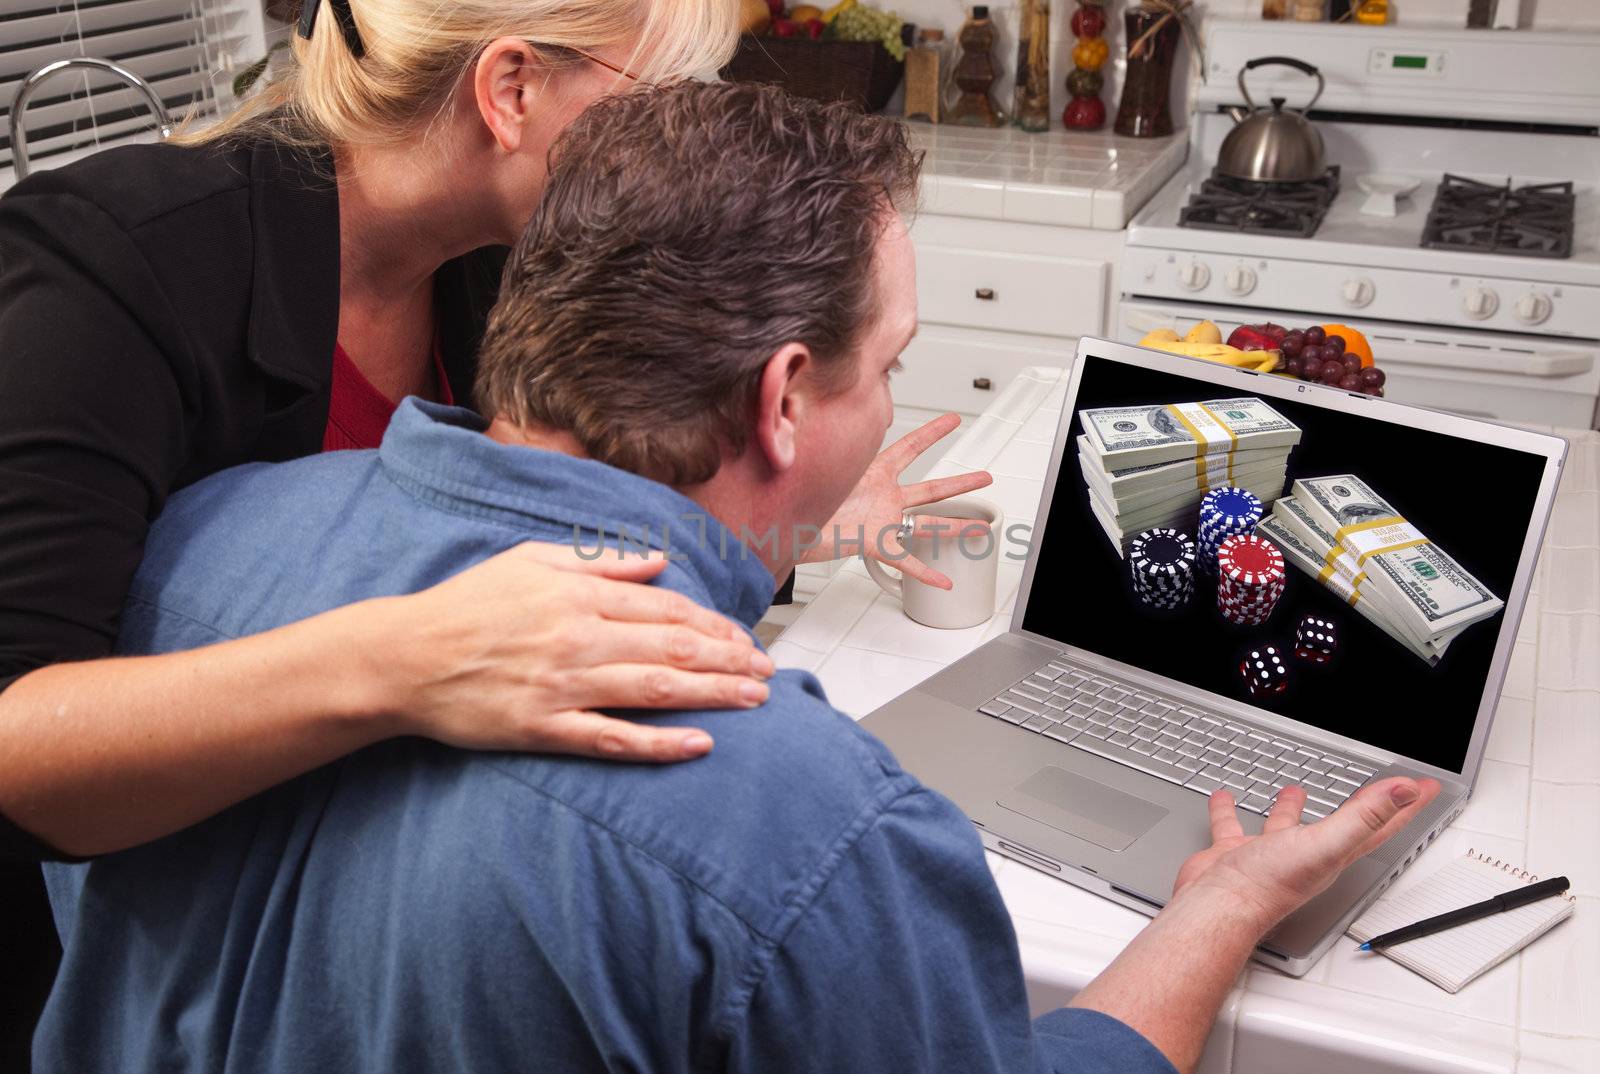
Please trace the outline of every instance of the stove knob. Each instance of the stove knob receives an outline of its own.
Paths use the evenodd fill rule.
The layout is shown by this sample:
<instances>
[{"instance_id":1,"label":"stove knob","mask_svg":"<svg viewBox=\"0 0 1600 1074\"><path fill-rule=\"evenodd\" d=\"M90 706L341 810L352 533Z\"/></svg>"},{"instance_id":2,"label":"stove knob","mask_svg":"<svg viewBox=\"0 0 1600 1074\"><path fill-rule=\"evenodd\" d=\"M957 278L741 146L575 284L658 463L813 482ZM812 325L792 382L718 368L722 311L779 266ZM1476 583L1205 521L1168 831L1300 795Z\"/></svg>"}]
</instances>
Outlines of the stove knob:
<instances>
[{"instance_id":1,"label":"stove knob","mask_svg":"<svg viewBox=\"0 0 1600 1074\"><path fill-rule=\"evenodd\" d=\"M1498 309L1499 301L1497 293L1491 288L1476 286L1467 291L1462 302L1463 313L1474 319L1481 320L1491 317Z\"/></svg>"},{"instance_id":2,"label":"stove knob","mask_svg":"<svg viewBox=\"0 0 1600 1074\"><path fill-rule=\"evenodd\" d=\"M1257 278L1255 271L1248 267L1242 265L1238 265L1229 270L1225 278L1225 285L1228 291L1237 296L1245 296L1255 289Z\"/></svg>"},{"instance_id":3,"label":"stove knob","mask_svg":"<svg viewBox=\"0 0 1600 1074\"><path fill-rule=\"evenodd\" d=\"M1198 291L1204 289L1210 281L1211 273L1206 265L1198 261L1189 261L1179 268L1178 275L1178 281L1183 288L1190 291Z\"/></svg>"},{"instance_id":4,"label":"stove knob","mask_svg":"<svg viewBox=\"0 0 1600 1074\"><path fill-rule=\"evenodd\" d=\"M1553 309L1553 302L1549 295L1542 292L1533 291L1522 296L1515 304L1514 311L1517 320L1527 325L1537 325L1548 319Z\"/></svg>"},{"instance_id":5,"label":"stove knob","mask_svg":"<svg viewBox=\"0 0 1600 1074\"><path fill-rule=\"evenodd\" d=\"M1366 277L1354 277L1345 281L1341 289L1341 296L1346 304L1355 308L1365 307L1371 303L1375 296L1375 285L1371 279Z\"/></svg>"}]
</instances>

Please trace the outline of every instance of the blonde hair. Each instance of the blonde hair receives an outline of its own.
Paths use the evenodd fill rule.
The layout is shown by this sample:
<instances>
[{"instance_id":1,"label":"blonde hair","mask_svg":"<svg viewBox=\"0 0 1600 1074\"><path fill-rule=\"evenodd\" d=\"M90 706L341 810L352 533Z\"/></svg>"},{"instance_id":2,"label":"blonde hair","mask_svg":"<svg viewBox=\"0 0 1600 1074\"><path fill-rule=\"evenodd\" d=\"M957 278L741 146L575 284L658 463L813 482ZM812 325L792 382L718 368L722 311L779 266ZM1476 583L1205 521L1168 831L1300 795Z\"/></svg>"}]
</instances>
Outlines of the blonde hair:
<instances>
[{"instance_id":1,"label":"blonde hair","mask_svg":"<svg viewBox=\"0 0 1600 1074\"><path fill-rule=\"evenodd\" d=\"M621 65L643 82L660 82L707 73L726 63L737 43L737 0L354 0L350 6L366 52L360 60L351 54L331 9L319 10L310 40L294 34L291 44L297 63L227 116L204 129L178 135L173 141L192 145L241 136L266 136L288 144L341 146L394 144L415 136L446 111L455 90L484 46L501 37L522 38L537 47L596 49L630 47L633 54Z\"/></svg>"}]
</instances>

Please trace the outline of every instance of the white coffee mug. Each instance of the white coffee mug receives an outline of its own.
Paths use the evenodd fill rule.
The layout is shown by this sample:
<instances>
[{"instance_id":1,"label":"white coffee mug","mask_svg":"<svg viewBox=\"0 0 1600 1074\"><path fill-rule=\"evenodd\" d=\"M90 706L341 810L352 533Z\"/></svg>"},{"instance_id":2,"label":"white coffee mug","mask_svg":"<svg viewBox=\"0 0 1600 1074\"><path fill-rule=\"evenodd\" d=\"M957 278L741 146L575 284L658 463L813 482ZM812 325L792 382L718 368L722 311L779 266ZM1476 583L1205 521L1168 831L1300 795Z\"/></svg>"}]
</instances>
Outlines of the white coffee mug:
<instances>
[{"instance_id":1,"label":"white coffee mug","mask_svg":"<svg viewBox=\"0 0 1600 1074\"><path fill-rule=\"evenodd\" d=\"M977 497L961 497L919 507L910 514L966 520L987 524L981 527L967 526L934 535L914 535L903 543L910 554L952 579L953 588L945 591L907 576L892 577L878 560L863 556L867 570L882 589L901 600L903 611L910 619L931 627L950 629L973 627L986 621L994 614L998 562L1003 531L1003 516L997 505Z\"/></svg>"}]
</instances>

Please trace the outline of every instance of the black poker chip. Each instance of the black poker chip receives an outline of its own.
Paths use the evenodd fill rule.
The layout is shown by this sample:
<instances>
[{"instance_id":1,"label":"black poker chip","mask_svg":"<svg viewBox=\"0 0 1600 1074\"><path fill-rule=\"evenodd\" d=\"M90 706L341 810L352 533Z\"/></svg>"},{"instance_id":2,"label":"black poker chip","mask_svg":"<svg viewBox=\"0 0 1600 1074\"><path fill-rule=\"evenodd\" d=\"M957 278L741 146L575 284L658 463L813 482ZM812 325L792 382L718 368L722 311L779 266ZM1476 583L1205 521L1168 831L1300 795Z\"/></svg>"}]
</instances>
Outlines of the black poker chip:
<instances>
[{"instance_id":1,"label":"black poker chip","mask_svg":"<svg viewBox=\"0 0 1600 1074\"><path fill-rule=\"evenodd\" d=\"M1128 556L1131 584L1135 593L1146 606L1158 610L1177 610L1188 601L1193 592L1196 554L1195 542L1186 534L1171 528L1158 527L1143 531L1130 542Z\"/></svg>"}]
</instances>

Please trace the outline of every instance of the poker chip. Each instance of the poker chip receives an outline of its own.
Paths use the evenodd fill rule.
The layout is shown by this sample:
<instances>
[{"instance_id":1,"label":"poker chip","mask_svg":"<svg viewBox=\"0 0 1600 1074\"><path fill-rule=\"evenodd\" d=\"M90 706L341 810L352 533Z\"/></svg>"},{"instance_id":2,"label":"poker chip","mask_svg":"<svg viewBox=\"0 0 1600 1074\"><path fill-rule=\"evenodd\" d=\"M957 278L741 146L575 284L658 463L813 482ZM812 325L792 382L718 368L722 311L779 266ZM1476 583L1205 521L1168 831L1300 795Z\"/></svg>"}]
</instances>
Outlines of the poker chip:
<instances>
[{"instance_id":1,"label":"poker chip","mask_svg":"<svg viewBox=\"0 0 1600 1074\"><path fill-rule=\"evenodd\" d=\"M1252 534L1237 534L1225 538L1220 544L1217 557L1218 578L1217 605L1224 618L1237 625L1259 625L1270 617L1285 589L1287 578L1282 553L1272 542Z\"/></svg>"},{"instance_id":2,"label":"poker chip","mask_svg":"<svg viewBox=\"0 0 1600 1074\"><path fill-rule=\"evenodd\" d=\"M1220 544L1218 558L1219 576L1229 582L1251 588L1282 582L1286 576L1282 553L1270 540L1251 534L1231 536Z\"/></svg>"},{"instance_id":3,"label":"poker chip","mask_svg":"<svg viewBox=\"0 0 1600 1074\"><path fill-rule=\"evenodd\" d=\"M1186 604L1193 591L1193 576L1196 554L1194 541L1187 535L1171 528L1153 528L1140 533L1129 543L1128 560L1132 586L1135 593L1146 606L1158 610L1174 610Z\"/></svg>"},{"instance_id":4,"label":"poker chip","mask_svg":"<svg viewBox=\"0 0 1600 1074\"><path fill-rule=\"evenodd\" d=\"M1262 501L1247 490L1233 486L1227 486L1209 491L1202 500L1199 509L1197 529L1198 539L1197 558L1200 566L1210 575L1217 572L1217 556L1224 541L1233 535L1250 533L1261 520L1263 511Z\"/></svg>"}]
</instances>

